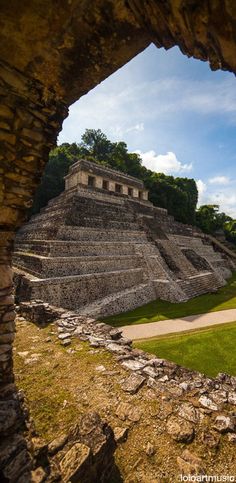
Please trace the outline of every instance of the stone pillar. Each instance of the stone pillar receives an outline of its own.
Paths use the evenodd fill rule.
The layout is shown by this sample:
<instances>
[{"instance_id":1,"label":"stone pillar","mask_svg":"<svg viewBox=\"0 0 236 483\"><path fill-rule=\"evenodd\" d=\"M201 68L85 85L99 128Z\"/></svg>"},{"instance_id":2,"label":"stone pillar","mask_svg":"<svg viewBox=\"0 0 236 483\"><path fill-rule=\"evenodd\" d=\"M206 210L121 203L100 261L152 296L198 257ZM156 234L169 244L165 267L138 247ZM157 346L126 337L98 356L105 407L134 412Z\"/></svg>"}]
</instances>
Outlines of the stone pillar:
<instances>
[{"instance_id":1,"label":"stone pillar","mask_svg":"<svg viewBox=\"0 0 236 483\"><path fill-rule=\"evenodd\" d=\"M109 191L113 191L114 193L115 189L115 182L114 181L110 181L109 184Z\"/></svg>"},{"instance_id":2,"label":"stone pillar","mask_svg":"<svg viewBox=\"0 0 236 483\"><path fill-rule=\"evenodd\" d=\"M139 196L139 190L137 188L133 188L133 196L134 198L138 198Z\"/></svg>"},{"instance_id":3,"label":"stone pillar","mask_svg":"<svg viewBox=\"0 0 236 483\"><path fill-rule=\"evenodd\" d=\"M103 178L100 176L96 176L95 179L95 187L101 189L102 189L103 185Z\"/></svg>"},{"instance_id":4,"label":"stone pillar","mask_svg":"<svg viewBox=\"0 0 236 483\"><path fill-rule=\"evenodd\" d=\"M0 481L27 481L25 475L30 469L30 460L25 441L21 434L24 423L24 411L22 407L22 399L19 395L14 384L12 353L12 347L15 329L14 322L15 317L13 291L11 263L15 230L21 225L25 218L27 209L31 204L33 195L48 158L49 151L54 145L63 120L67 114L67 108L61 103L57 101L51 92L45 92L42 85L5 65L0 63L0 210Z\"/></svg>"}]
</instances>

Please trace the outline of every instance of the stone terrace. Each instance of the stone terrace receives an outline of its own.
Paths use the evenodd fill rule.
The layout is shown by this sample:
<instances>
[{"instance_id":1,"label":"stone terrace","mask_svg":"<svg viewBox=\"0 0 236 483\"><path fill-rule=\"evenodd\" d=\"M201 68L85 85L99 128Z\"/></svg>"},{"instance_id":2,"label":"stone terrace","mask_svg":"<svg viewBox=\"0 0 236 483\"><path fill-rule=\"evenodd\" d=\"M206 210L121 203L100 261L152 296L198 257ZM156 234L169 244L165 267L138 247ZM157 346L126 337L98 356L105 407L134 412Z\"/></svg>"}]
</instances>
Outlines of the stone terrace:
<instances>
[{"instance_id":1,"label":"stone terrace","mask_svg":"<svg viewBox=\"0 0 236 483\"><path fill-rule=\"evenodd\" d=\"M23 298L41 299L54 305L76 310L97 317L122 312L144 304L159 297L174 302L183 301L200 294L214 290L225 284L225 279L230 276L233 263L227 256L215 251L211 244L207 244L203 235L191 227L175 222L165 209L154 207L147 199L147 193L141 181L90 162L81 160L71 167L69 174L66 178L66 190L57 198L53 200L24 226L18 234L15 248L14 265L16 269L17 290ZM119 180L119 193L116 189Z\"/></svg>"}]
</instances>

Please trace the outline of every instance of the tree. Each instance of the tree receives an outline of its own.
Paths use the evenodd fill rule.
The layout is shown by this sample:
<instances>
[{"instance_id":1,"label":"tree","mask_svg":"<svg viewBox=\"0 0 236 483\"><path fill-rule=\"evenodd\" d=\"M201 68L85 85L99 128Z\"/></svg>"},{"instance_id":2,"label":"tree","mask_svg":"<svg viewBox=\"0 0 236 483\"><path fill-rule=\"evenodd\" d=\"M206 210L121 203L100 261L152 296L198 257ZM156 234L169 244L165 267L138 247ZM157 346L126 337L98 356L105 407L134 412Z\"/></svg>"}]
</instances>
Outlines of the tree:
<instances>
[{"instance_id":1,"label":"tree","mask_svg":"<svg viewBox=\"0 0 236 483\"><path fill-rule=\"evenodd\" d=\"M224 230L225 223L233 219L227 215L223 212L219 212L219 205L214 204L212 205L203 205L197 210L196 215L196 224L205 232L210 234L214 234L217 230L221 229Z\"/></svg>"},{"instance_id":2,"label":"tree","mask_svg":"<svg viewBox=\"0 0 236 483\"><path fill-rule=\"evenodd\" d=\"M65 143L50 151L49 160L47 164L39 186L36 191L33 203L29 215L30 216L40 211L41 208L47 204L49 200L59 195L65 188L64 178L68 172L70 165L76 162L76 161L81 155L80 147L76 143L68 144L70 143Z\"/></svg>"},{"instance_id":3,"label":"tree","mask_svg":"<svg viewBox=\"0 0 236 483\"><path fill-rule=\"evenodd\" d=\"M231 220L226 222L224 225L224 230L226 238L226 239L232 243L236 244L236 220L231 219Z\"/></svg>"}]
</instances>

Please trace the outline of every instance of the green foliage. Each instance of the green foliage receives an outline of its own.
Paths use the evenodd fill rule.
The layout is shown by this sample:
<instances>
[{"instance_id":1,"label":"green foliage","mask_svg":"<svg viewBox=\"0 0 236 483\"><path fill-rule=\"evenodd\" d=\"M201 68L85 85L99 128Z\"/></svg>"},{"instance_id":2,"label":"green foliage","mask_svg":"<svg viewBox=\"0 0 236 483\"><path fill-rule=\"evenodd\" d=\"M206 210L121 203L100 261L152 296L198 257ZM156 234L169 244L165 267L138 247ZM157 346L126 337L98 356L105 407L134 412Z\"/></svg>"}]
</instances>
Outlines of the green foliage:
<instances>
[{"instance_id":1,"label":"green foliage","mask_svg":"<svg viewBox=\"0 0 236 483\"><path fill-rule=\"evenodd\" d=\"M225 235L226 239L232 243L236 244L236 220L234 220L223 212L219 212L219 205L203 205L196 211L196 225L203 231L210 234L214 235L218 230L222 231Z\"/></svg>"},{"instance_id":2,"label":"green foliage","mask_svg":"<svg viewBox=\"0 0 236 483\"><path fill-rule=\"evenodd\" d=\"M169 213L174 216L176 220L186 223L193 223L195 219L195 212L198 194L196 184L193 179L183 178L175 178L172 176L167 176L162 173L155 173L147 169L142 165L140 156L136 153L129 153L125 142L111 142L101 130L86 129L79 144L75 143L71 144L65 143L52 150L40 185L36 193L32 209L30 214L37 213L52 198L59 195L64 190L64 177L68 172L70 165L74 163L77 159L82 157L101 164L118 170L143 180L150 193L149 197L153 204L167 209Z\"/></svg>"},{"instance_id":3,"label":"green foliage","mask_svg":"<svg viewBox=\"0 0 236 483\"><path fill-rule=\"evenodd\" d=\"M59 195L64 189L64 177L68 172L70 165L76 162L76 161L80 155L80 151L76 143L70 144L66 143L57 147L51 151L49 156L49 160L47 164L39 186L36 191L32 207L30 211L30 215L34 214L40 211L41 208L47 204L49 200Z\"/></svg>"},{"instance_id":4,"label":"green foliage","mask_svg":"<svg viewBox=\"0 0 236 483\"><path fill-rule=\"evenodd\" d=\"M224 225L224 229L225 235L227 240L236 245L236 220L232 220L231 218L231 220L226 222Z\"/></svg>"},{"instance_id":5,"label":"green foliage","mask_svg":"<svg viewBox=\"0 0 236 483\"><path fill-rule=\"evenodd\" d=\"M232 218L228 216L224 213L219 211L219 205L212 204L214 205L203 205L197 210L196 215L196 223L203 231L207 233L214 234L217 230L224 229L224 224L228 221L232 220Z\"/></svg>"}]
</instances>

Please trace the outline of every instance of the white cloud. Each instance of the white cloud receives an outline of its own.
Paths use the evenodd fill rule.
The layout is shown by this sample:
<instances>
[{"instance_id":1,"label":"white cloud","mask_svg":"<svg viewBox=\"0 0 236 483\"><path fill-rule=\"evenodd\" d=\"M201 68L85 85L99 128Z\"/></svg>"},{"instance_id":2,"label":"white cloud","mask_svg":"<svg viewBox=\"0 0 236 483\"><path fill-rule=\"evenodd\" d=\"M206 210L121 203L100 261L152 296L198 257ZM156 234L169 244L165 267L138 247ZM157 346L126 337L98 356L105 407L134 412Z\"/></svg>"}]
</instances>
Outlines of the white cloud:
<instances>
[{"instance_id":1,"label":"white cloud","mask_svg":"<svg viewBox=\"0 0 236 483\"><path fill-rule=\"evenodd\" d=\"M209 185L200 179L196 181L199 197L198 203L198 207L205 204L214 204L219 205L219 211L224 212L231 217L236 219L236 201L235 186L230 189L227 187L221 189L220 192L213 190L213 185Z\"/></svg>"},{"instance_id":2,"label":"white cloud","mask_svg":"<svg viewBox=\"0 0 236 483\"><path fill-rule=\"evenodd\" d=\"M144 130L144 124L142 123L138 123L135 125L127 128L126 131L127 133L132 131L136 131L140 132Z\"/></svg>"},{"instance_id":3,"label":"white cloud","mask_svg":"<svg viewBox=\"0 0 236 483\"><path fill-rule=\"evenodd\" d=\"M218 204L219 206L220 211L222 211L236 219L236 195L232 192L227 190L225 191L209 193L208 198L210 204Z\"/></svg>"},{"instance_id":4,"label":"white cloud","mask_svg":"<svg viewBox=\"0 0 236 483\"><path fill-rule=\"evenodd\" d=\"M225 185L229 184L230 180L229 177L225 176L216 176L214 177L209 179L209 182L210 184Z\"/></svg>"},{"instance_id":5,"label":"white cloud","mask_svg":"<svg viewBox=\"0 0 236 483\"><path fill-rule=\"evenodd\" d=\"M174 153L170 151L163 155L157 155L154 150L151 150L146 152L142 152L139 150L135 151L140 155L142 159L142 163L146 168L156 172L160 172L168 175L171 174L178 174L184 172L188 172L192 170L192 164L183 164L179 161Z\"/></svg>"},{"instance_id":6,"label":"white cloud","mask_svg":"<svg viewBox=\"0 0 236 483\"><path fill-rule=\"evenodd\" d=\"M198 206L202 205L207 203L207 199L206 199L205 195L207 188L207 184L205 183L200 179L196 181L196 183L198 191Z\"/></svg>"},{"instance_id":7,"label":"white cloud","mask_svg":"<svg viewBox=\"0 0 236 483\"><path fill-rule=\"evenodd\" d=\"M226 79L213 81L205 80L181 79L177 77L167 77L156 80L139 80L127 77L121 72L128 72L128 65L95 88L70 107L70 114L63 124L63 130L59 136L59 142L69 142L78 141L85 128L99 128L114 140L123 139L128 142L131 136L137 136L145 129L145 136L155 124L155 132L159 134L160 143L167 137L166 131L163 127L164 123L170 119L178 123L179 117L189 113L201 115L203 119L207 115L223 116L227 123L236 124L236 100L235 79L230 77ZM140 113L142 113L142 121L140 121ZM172 134L168 131L168 137Z\"/></svg>"}]
</instances>

